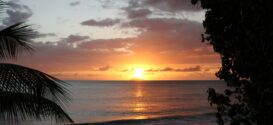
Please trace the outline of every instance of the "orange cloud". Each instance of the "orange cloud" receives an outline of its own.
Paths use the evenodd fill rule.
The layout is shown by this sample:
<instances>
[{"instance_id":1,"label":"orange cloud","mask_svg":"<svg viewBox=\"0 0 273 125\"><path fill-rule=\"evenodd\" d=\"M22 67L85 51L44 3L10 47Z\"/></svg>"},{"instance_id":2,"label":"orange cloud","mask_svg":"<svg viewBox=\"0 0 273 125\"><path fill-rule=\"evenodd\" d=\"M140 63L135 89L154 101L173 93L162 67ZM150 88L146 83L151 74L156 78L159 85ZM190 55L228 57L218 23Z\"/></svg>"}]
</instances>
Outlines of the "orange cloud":
<instances>
[{"instance_id":1,"label":"orange cloud","mask_svg":"<svg viewBox=\"0 0 273 125\"><path fill-rule=\"evenodd\" d=\"M175 68L167 67L160 69L148 69L144 71L146 72L196 72L201 71L201 66L194 66L196 67L181 68Z\"/></svg>"}]
</instances>

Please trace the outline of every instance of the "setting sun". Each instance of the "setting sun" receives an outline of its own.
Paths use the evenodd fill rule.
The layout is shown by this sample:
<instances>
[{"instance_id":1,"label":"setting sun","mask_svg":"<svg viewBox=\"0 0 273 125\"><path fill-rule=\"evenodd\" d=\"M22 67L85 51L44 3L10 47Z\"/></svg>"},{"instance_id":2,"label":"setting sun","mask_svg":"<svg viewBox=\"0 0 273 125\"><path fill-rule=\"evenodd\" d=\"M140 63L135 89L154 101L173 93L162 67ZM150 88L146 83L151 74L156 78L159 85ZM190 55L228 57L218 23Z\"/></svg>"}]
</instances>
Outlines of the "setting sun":
<instances>
[{"instance_id":1,"label":"setting sun","mask_svg":"<svg viewBox=\"0 0 273 125\"><path fill-rule=\"evenodd\" d=\"M140 68L136 68L134 71L134 78L141 79L145 78L144 77L143 73L144 71L144 69Z\"/></svg>"}]
</instances>

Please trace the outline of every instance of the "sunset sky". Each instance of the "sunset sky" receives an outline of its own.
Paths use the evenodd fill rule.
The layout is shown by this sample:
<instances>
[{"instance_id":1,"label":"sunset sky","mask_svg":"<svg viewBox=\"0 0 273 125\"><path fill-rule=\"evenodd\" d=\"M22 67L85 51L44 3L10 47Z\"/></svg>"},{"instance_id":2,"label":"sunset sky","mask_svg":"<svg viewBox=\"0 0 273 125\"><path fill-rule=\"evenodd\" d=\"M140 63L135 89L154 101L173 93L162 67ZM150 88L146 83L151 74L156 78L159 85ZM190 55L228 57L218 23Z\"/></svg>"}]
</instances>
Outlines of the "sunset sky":
<instances>
[{"instance_id":1,"label":"sunset sky","mask_svg":"<svg viewBox=\"0 0 273 125\"><path fill-rule=\"evenodd\" d=\"M32 24L38 33L37 38L33 39L33 46L36 51L32 54L25 54L16 60L10 62L37 69L64 80L70 79L97 80L129 80L137 78L147 80L191 80L216 79L215 72L220 68L220 61L219 57L208 44L201 42L201 35L204 31L202 24L205 13L197 6L192 6L189 0L12 0L7 2L8 7L2 15L1 19L2 23L0 28L13 24L19 21L27 21L28 24Z\"/></svg>"}]
</instances>

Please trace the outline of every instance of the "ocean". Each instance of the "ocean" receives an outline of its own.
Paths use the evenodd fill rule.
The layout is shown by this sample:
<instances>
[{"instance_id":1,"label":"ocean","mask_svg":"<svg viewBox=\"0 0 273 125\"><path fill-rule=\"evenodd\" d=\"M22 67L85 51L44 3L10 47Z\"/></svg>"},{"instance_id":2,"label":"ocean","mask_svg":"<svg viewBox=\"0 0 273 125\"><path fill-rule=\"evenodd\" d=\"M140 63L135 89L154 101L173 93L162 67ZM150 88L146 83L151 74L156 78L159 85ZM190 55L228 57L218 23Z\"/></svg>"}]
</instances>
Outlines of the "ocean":
<instances>
[{"instance_id":1,"label":"ocean","mask_svg":"<svg viewBox=\"0 0 273 125\"><path fill-rule=\"evenodd\" d=\"M216 125L216 119L214 115L216 111L215 107L211 107L207 99L207 89L211 87L215 88L220 91L224 90L225 84L223 81L67 81L70 85L68 89L71 91L72 99L71 103L66 108L66 110L72 118L77 124L92 123L92 125ZM40 122L28 121L30 122L20 123L20 125L33 124L41 124L54 125L53 121Z\"/></svg>"}]
</instances>

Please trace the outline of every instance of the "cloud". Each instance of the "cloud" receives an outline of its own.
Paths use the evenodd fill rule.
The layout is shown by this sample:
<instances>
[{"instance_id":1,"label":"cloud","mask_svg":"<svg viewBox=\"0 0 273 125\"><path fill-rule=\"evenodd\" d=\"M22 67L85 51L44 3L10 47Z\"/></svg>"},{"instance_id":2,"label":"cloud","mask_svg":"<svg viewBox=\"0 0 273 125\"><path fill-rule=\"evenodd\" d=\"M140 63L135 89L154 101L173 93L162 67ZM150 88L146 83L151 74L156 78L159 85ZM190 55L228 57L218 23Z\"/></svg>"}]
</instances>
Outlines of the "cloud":
<instances>
[{"instance_id":1,"label":"cloud","mask_svg":"<svg viewBox=\"0 0 273 125\"><path fill-rule=\"evenodd\" d=\"M194 66L196 67L192 67L181 69L176 69L173 71L180 72L192 72L201 71L201 67L199 66Z\"/></svg>"},{"instance_id":2,"label":"cloud","mask_svg":"<svg viewBox=\"0 0 273 125\"><path fill-rule=\"evenodd\" d=\"M160 69L148 69L144 71L147 72L196 72L201 71L201 66L195 66L196 67L181 68L183 69L179 68L175 68L167 67Z\"/></svg>"},{"instance_id":3,"label":"cloud","mask_svg":"<svg viewBox=\"0 0 273 125\"><path fill-rule=\"evenodd\" d=\"M27 6L25 5L21 5L16 2L12 1L10 1L5 4L8 5L8 9L6 11L7 17L4 18L2 23L6 26L9 26L19 22L25 21L30 18L33 14L32 10Z\"/></svg>"},{"instance_id":4,"label":"cloud","mask_svg":"<svg viewBox=\"0 0 273 125\"><path fill-rule=\"evenodd\" d=\"M107 71L111 69L111 66L107 65L99 67L96 68L93 68L92 71Z\"/></svg>"},{"instance_id":5,"label":"cloud","mask_svg":"<svg viewBox=\"0 0 273 125\"><path fill-rule=\"evenodd\" d=\"M64 73L66 72L58 72L57 73L53 73L49 74L52 75L52 76L60 78L60 77L63 78L69 79L73 79L74 80L79 78L76 78L82 74L75 72Z\"/></svg>"},{"instance_id":6,"label":"cloud","mask_svg":"<svg viewBox=\"0 0 273 125\"><path fill-rule=\"evenodd\" d=\"M75 35L70 35L66 38L63 38L62 40L67 42L70 43L74 43L89 39L91 37L87 36Z\"/></svg>"},{"instance_id":7,"label":"cloud","mask_svg":"<svg viewBox=\"0 0 273 125\"><path fill-rule=\"evenodd\" d=\"M114 51L119 52L115 50L120 49L122 48L127 49L131 46L133 46L130 44L134 44L130 41L133 40L129 38L123 39L119 38L121 39L101 39L93 40L81 43L82 44L79 44L78 48L81 49L88 49L90 51L104 51L102 50L107 51Z\"/></svg>"},{"instance_id":8,"label":"cloud","mask_svg":"<svg viewBox=\"0 0 273 125\"><path fill-rule=\"evenodd\" d=\"M122 72L127 72L131 70L128 69L123 69L118 71Z\"/></svg>"},{"instance_id":9,"label":"cloud","mask_svg":"<svg viewBox=\"0 0 273 125\"><path fill-rule=\"evenodd\" d=\"M200 7L192 5L191 2L191 0L130 0L129 5L127 8L146 8L150 7L156 9L160 11L175 12L179 12L183 11L192 12L200 11L201 9Z\"/></svg>"},{"instance_id":10,"label":"cloud","mask_svg":"<svg viewBox=\"0 0 273 125\"><path fill-rule=\"evenodd\" d=\"M117 24L121 22L120 21L119 19L114 19L106 18L108 19L104 19L99 21L93 19L87 20L82 22L81 25L90 26L106 27L112 26Z\"/></svg>"},{"instance_id":11,"label":"cloud","mask_svg":"<svg viewBox=\"0 0 273 125\"><path fill-rule=\"evenodd\" d=\"M57 34L53 33L41 33L37 31L34 33L35 35L34 39L35 38L42 38L46 37L57 36Z\"/></svg>"},{"instance_id":12,"label":"cloud","mask_svg":"<svg viewBox=\"0 0 273 125\"><path fill-rule=\"evenodd\" d=\"M105 9L114 7L116 1L117 3L117 0L99 0L99 2L100 2L102 7Z\"/></svg>"},{"instance_id":13,"label":"cloud","mask_svg":"<svg viewBox=\"0 0 273 125\"><path fill-rule=\"evenodd\" d=\"M129 9L125 12L127 12L127 15L129 19L142 18L146 17L151 14L153 13L148 9Z\"/></svg>"},{"instance_id":14,"label":"cloud","mask_svg":"<svg viewBox=\"0 0 273 125\"><path fill-rule=\"evenodd\" d=\"M120 61L117 59L126 59L128 52L121 51L117 51L114 49L125 47L125 49L127 45L126 43L127 39L116 39L111 42L113 40L91 40L77 43L80 44L76 47L75 47L63 39L68 39L68 37L55 42L35 43L32 44L35 50L40 50L35 52L31 56L23 54L19 60L18 58L18 63L27 66L35 68L48 73L55 72L68 72L89 71L94 66L99 64L107 66L107 63L115 64ZM97 69L104 70L108 67L99 67ZM107 48L107 51L103 50Z\"/></svg>"},{"instance_id":15,"label":"cloud","mask_svg":"<svg viewBox=\"0 0 273 125\"><path fill-rule=\"evenodd\" d=\"M76 6L80 5L80 1L74 1L76 2L72 2L71 1L70 6Z\"/></svg>"},{"instance_id":16,"label":"cloud","mask_svg":"<svg viewBox=\"0 0 273 125\"><path fill-rule=\"evenodd\" d=\"M25 65L30 65L35 68L43 70L41 71L53 72L68 71L66 72L84 71L92 69L92 67L98 65L98 64L106 66L111 63L113 65L134 64L140 61L143 62L154 62L168 64L188 64L211 63L216 61L215 57L202 56L198 55L203 53L201 52L207 49L201 49L196 52L192 53L195 49L206 47L206 45L201 42L201 37L200 35L203 31L201 23L181 19L169 18L145 18L139 19L134 19L122 24L122 28L135 28L140 30L141 32L137 37L131 38L101 39L91 40L88 36L71 34L69 36L58 41L42 44L35 44L35 48L40 49L33 54L36 56L25 57L20 61ZM77 42L77 47L71 46L70 43L74 43ZM46 65L40 66L46 62L48 63ZM177 72L180 71L176 69Z\"/></svg>"},{"instance_id":17,"label":"cloud","mask_svg":"<svg viewBox=\"0 0 273 125\"><path fill-rule=\"evenodd\" d=\"M103 66L98 68L98 71L107 71L111 68L108 64L107 66Z\"/></svg>"},{"instance_id":18,"label":"cloud","mask_svg":"<svg viewBox=\"0 0 273 125\"><path fill-rule=\"evenodd\" d=\"M201 35L203 32L202 24L198 22L190 21L185 19L167 18L144 18L140 19L135 19L128 22L122 24L122 27L129 28L137 28L142 33L134 40L137 41L134 50L148 51L155 52L159 52L174 51L172 52L180 51L184 51L193 49L206 46L204 45L206 44L201 43Z\"/></svg>"},{"instance_id":19,"label":"cloud","mask_svg":"<svg viewBox=\"0 0 273 125\"><path fill-rule=\"evenodd\" d=\"M145 29L154 32L160 32L165 31L167 32L172 31L176 31L178 32L182 30L186 30L190 32L193 31L200 31L204 28L202 28L202 24L198 22L190 21L186 19L168 18L145 18L141 19L136 19L123 24L123 26L128 27L132 27Z\"/></svg>"}]
</instances>

